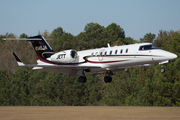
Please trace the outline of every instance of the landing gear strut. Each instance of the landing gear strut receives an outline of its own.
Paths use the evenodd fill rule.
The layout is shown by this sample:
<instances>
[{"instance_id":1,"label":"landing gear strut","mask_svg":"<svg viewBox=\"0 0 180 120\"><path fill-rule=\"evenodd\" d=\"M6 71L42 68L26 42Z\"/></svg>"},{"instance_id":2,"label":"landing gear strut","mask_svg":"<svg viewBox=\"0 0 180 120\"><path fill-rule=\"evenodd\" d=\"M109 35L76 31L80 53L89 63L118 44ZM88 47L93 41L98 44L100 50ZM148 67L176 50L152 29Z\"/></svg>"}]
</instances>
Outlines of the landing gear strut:
<instances>
[{"instance_id":1,"label":"landing gear strut","mask_svg":"<svg viewBox=\"0 0 180 120\"><path fill-rule=\"evenodd\" d=\"M78 80L79 80L80 83L84 83L88 80L87 79L85 75L85 71L84 70L82 74L84 75L82 76L80 76Z\"/></svg>"},{"instance_id":2,"label":"landing gear strut","mask_svg":"<svg viewBox=\"0 0 180 120\"><path fill-rule=\"evenodd\" d=\"M104 81L105 83L109 83L113 80L112 79L111 75L113 75L112 71L108 70L107 72L108 74L109 75L104 77Z\"/></svg>"}]
</instances>

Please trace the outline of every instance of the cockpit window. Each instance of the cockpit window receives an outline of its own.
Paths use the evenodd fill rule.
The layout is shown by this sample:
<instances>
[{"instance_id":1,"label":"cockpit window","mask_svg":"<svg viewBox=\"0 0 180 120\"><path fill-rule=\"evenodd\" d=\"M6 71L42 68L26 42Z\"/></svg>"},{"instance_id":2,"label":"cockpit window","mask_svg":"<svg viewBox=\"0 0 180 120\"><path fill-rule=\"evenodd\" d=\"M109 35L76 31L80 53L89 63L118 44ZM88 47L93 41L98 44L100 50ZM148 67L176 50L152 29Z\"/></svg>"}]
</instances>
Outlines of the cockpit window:
<instances>
[{"instance_id":1,"label":"cockpit window","mask_svg":"<svg viewBox=\"0 0 180 120\"><path fill-rule=\"evenodd\" d=\"M159 49L159 48L152 44L153 45L148 45L140 46L139 50L146 50Z\"/></svg>"}]
</instances>

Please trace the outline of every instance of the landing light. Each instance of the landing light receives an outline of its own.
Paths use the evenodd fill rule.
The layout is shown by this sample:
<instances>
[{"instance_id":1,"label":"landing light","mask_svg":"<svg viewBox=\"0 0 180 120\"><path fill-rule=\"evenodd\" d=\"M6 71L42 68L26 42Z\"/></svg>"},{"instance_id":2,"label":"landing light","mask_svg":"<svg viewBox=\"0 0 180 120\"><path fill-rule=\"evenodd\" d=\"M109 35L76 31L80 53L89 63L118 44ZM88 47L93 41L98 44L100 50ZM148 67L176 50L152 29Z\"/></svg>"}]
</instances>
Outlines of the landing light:
<instances>
[{"instance_id":1,"label":"landing light","mask_svg":"<svg viewBox=\"0 0 180 120\"><path fill-rule=\"evenodd\" d=\"M111 70L108 68L106 68L106 70Z\"/></svg>"}]
</instances>

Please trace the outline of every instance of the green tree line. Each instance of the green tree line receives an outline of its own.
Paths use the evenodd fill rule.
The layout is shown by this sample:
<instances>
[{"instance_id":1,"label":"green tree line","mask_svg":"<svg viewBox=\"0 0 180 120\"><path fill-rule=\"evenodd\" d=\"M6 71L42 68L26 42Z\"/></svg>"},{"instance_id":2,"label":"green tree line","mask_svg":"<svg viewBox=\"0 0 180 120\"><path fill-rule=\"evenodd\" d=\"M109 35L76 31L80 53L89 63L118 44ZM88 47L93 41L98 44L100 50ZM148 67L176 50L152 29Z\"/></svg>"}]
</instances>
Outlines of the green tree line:
<instances>
[{"instance_id":1,"label":"green tree line","mask_svg":"<svg viewBox=\"0 0 180 120\"><path fill-rule=\"evenodd\" d=\"M15 60L12 55L12 52L16 52L25 63L36 63L37 57L31 45L25 41L3 41L2 38L15 38L16 36L10 32L4 35L0 35L0 87L0 105L3 106L37 106L41 105L45 106L68 105L80 106L87 105L98 105L102 106L111 105L136 106L180 106L180 66L179 68L180 59L178 58L172 62L164 65L166 72L162 74L160 71L161 65L155 65L148 67L144 67L130 68L126 71L119 72L115 72L113 76L113 82L106 84L103 82L104 74L97 75L91 74L86 74L88 81L83 84L78 82L78 76L64 75L56 73L51 73L39 71L33 71L29 68L24 68L18 67ZM50 34L46 29L43 33L39 32L38 34L42 34L46 38L51 38L55 40L48 41L54 51L58 51L70 49L80 50L106 47L109 42L111 46L120 45L131 44L139 42L150 42L162 49L167 50L176 54L179 56L180 52L180 31L164 31L160 30L157 37L153 33L148 33L141 38L140 41L134 39L130 37L125 37L125 30L115 23L113 23L105 27L97 23L88 23L85 27L83 32L76 36L66 32L60 27L56 28ZM18 37L23 38L29 37L24 33Z\"/></svg>"}]
</instances>

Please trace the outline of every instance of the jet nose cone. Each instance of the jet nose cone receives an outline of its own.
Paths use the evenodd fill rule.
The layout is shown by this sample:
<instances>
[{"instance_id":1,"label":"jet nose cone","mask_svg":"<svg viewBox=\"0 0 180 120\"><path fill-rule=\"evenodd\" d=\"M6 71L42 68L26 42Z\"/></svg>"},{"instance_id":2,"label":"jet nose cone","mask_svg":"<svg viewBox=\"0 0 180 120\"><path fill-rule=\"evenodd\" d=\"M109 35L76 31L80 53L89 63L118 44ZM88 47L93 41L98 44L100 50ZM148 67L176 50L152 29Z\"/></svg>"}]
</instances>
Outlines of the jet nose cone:
<instances>
[{"instance_id":1,"label":"jet nose cone","mask_svg":"<svg viewBox=\"0 0 180 120\"><path fill-rule=\"evenodd\" d=\"M170 53L169 58L172 60L177 58L178 56L176 54Z\"/></svg>"},{"instance_id":2,"label":"jet nose cone","mask_svg":"<svg viewBox=\"0 0 180 120\"><path fill-rule=\"evenodd\" d=\"M174 55L174 59L176 59L178 57L175 53Z\"/></svg>"}]
</instances>

